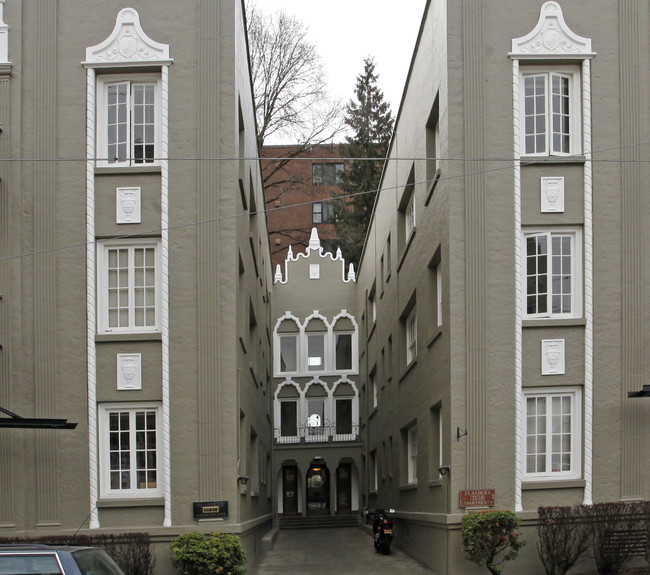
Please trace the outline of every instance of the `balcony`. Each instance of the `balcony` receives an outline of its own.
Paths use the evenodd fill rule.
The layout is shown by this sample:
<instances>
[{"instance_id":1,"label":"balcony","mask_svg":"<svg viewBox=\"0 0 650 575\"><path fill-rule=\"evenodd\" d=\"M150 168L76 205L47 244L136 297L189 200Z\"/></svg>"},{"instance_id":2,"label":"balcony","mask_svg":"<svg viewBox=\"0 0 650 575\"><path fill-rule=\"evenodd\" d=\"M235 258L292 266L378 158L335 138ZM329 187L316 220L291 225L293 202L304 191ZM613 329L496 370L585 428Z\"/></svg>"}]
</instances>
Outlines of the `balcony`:
<instances>
[{"instance_id":1,"label":"balcony","mask_svg":"<svg viewBox=\"0 0 650 575\"><path fill-rule=\"evenodd\" d=\"M309 421L303 424L279 426L274 428L274 436L277 445L288 444L294 444L324 442L352 442L359 439L359 424L347 421L342 423L331 422L324 420L321 425L310 425Z\"/></svg>"}]
</instances>

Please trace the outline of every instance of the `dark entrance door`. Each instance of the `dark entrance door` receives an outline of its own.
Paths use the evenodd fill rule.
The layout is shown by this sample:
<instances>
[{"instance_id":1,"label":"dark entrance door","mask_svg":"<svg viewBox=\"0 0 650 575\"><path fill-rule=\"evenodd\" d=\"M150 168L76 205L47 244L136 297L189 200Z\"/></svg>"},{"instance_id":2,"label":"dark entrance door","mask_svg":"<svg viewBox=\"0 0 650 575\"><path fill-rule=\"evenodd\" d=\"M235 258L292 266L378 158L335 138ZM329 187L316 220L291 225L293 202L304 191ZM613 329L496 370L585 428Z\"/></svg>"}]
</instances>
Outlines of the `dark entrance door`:
<instances>
[{"instance_id":1,"label":"dark entrance door","mask_svg":"<svg viewBox=\"0 0 650 575\"><path fill-rule=\"evenodd\" d=\"M293 466L283 467L283 482L282 486L283 494L283 512L285 516L298 515L298 478L297 467Z\"/></svg>"},{"instance_id":2,"label":"dark entrance door","mask_svg":"<svg viewBox=\"0 0 650 575\"><path fill-rule=\"evenodd\" d=\"M351 464L340 464L337 470L336 477L337 499L337 513L351 513L351 497L352 493L351 484Z\"/></svg>"},{"instance_id":3,"label":"dark entrance door","mask_svg":"<svg viewBox=\"0 0 650 575\"><path fill-rule=\"evenodd\" d=\"M307 483L307 507L308 515L328 515L330 506L329 501L329 471L325 465L312 465L310 467L306 477Z\"/></svg>"}]
</instances>

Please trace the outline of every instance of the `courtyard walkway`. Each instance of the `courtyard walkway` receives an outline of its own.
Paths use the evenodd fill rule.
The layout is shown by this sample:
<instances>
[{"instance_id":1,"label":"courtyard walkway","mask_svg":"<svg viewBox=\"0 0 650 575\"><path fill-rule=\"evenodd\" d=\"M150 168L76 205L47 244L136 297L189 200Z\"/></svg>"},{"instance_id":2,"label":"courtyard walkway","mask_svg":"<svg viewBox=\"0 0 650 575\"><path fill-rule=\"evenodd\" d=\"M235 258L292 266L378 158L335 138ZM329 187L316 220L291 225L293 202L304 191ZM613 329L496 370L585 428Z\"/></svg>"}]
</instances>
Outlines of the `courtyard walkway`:
<instances>
[{"instance_id":1,"label":"courtyard walkway","mask_svg":"<svg viewBox=\"0 0 650 575\"><path fill-rule=\"evenodd\" d=\"M257 565L248 571L249 575L364 575L384 573L395 575L430 575L434 573L396 548L391 548L391 553L387 556L375 552L370 532L358 527L338 528L281 530L278 535L273 550L263 554Z\"/></svg>"}]
</instances>

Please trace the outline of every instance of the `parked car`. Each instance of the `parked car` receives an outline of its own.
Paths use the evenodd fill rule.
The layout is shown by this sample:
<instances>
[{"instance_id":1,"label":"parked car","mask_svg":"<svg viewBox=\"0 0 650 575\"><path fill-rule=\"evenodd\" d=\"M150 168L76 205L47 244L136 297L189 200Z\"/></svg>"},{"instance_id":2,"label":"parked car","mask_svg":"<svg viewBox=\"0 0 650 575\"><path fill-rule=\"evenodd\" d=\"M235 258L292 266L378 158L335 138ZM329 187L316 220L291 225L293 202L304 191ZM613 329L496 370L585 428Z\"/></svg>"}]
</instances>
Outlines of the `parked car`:
<instances>
[{"instance_id":1,"label":"parked car","mask_svg":"<svg viewBox=\"0 0 650 575\"><path fill-rule=\"evenodd\" d=\"M1 544L0 549L0 575L124 575L123 571L102 549L91 547L64 546L37 544Z\"/></svg>"}]
</instances>

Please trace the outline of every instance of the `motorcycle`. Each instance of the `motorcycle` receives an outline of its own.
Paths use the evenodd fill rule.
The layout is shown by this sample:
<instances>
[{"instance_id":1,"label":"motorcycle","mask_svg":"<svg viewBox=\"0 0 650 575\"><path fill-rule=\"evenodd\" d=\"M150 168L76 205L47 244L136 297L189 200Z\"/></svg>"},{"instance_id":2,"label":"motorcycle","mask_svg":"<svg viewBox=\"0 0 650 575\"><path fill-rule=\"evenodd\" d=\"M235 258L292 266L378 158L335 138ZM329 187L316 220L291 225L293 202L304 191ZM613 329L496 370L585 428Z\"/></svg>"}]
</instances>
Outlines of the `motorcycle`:
<instances>
[{"instance_id":1,"label":"motorcycle","mask_svg":"<svg viewBox=\"0 0 650 575\"><path fill-rule=\"evenodd\" d=\"M393 522L387 513L394 513L393 509L386 511L379 509L374 511L373 526L374 546L377 552L380 552L387 556L390 552L390 548L392 540L394 536L394 531Z\"/></svg>"}]
</instances>

